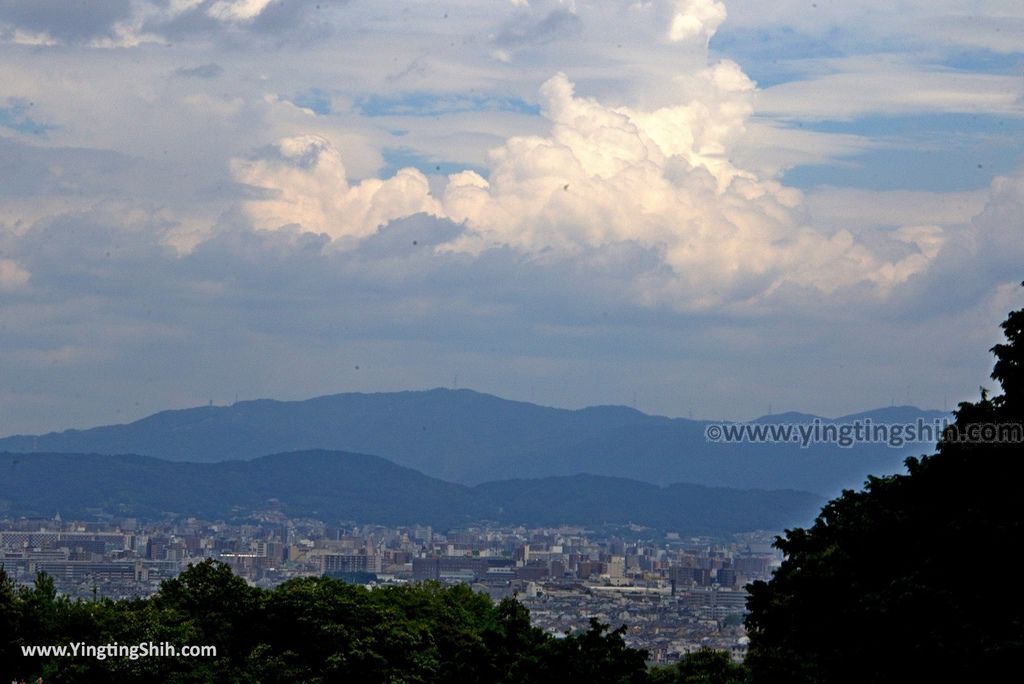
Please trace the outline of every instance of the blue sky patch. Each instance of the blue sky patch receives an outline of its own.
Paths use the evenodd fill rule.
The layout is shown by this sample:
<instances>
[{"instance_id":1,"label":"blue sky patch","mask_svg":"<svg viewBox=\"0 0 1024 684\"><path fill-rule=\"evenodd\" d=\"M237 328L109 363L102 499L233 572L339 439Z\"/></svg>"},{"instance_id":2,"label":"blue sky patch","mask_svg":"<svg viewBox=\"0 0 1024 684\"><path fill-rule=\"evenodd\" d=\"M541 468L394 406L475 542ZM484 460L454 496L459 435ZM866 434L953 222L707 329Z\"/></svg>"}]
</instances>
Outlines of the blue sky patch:
<instances>
[{"instance_id":1,"label":"blue sky patch","mask_svg":"<svg viewBox=\"0 0 1024 684\"><path fill-rule=\"evenodd\" d=\"M292 102L297 106L312 110L316 114L322 116L327 115L331 113L332 103L330 95L327 92L320 89L315 88L299 94L294 97Z\"/></svg>"},{"instance_id":2,"label":"blue sky patch","mask_svg":"<svg viewBox=\"0 0 1024 684\"><path fill-rule=\"evenodd\" d=\"M745 31L731 31L724 28L711 39L710 47L713 52L733 60L740 64L745 73L762 88L797 80L805 75L807 67L799 63L804 60L827 58L841 58L845 53L835 45L840 37L840 29L833 29L827 36L816 36L802 35L788 27L769 30Z\"/></svg>"},{"instance_id":3,"label":"blue sky patch","mask_svg":"<svg viewBox=\"0 0 1024 684\"><path fill-rule=\"evenodd\" d=\"M930 113L907 115L870 115L851 120L832 120L804 122L801 128L826 133L843 133L879 137L898 137L908 139L918 139L941 140L943 144L955 143L957 139L972 140L994 136L1018 136L1024 133L1024 120L1007 115L971 113Z\"/></svg>"},{"instance_id":4,"label":"blue sky patch","mask_svg":"<svg viewBox=\"0 0 1024 684\"><path fill-rule=\"evenodd\" d=\"M824 185L875 190L913 190L937 192L951 192L981 189L990 186L993 175L1009 174L1024 161L1024 146L1018 145L1010 150L993 143L982 150L977 148L906 149L888 148L871 150L854 158L832 164L798 166L786 172L782 181L787 185L805 190Z\"/></svg>"},{"instance_id":5,"label":"blue sky patch","mask_svg":"<svg viewBox=\"0 0 1024 684\"><path fill-rule=\"evenodd\" d=\"M942 66L974 73L1009 74L1020 73L1024 68L1024 52L1004 54L986 50L975 50L971 51L963 51L946 56L941 62Z\"/></svg>"},{"instance_id":6,"label":"blue sky patch","mask_svg":"<svg viewBox=\"0 0 1024 684\"><path fill-rule=\"evenodd\" d=\"M467 170L473 170L486 178L487 170L481 167L475 167L459 162L435 160L407 148L385 148L382 153L386 166L381 172L382 177L389 177L395 174L401 168L413 167L428 175L448 175Z\"/></svg>"},{"instance_id":7,"label":"blue sky patch","mask_svg":"<svg viewBox=\"0 0 1024 684\"><path fill-rule=\"evenodd\" d=\"M828 164L798 166L786 172L783 180L789 185L805 189L821 185L847 186L865 189L900 189L942 192L978 189L990 185L992 175L1012 173L1024 159L1024 120L1006 116L956 113L903 116L869 116L850 121L825 121L802 124L803 129L826 133L856 134L876 140L880 145L861 154Z\"/></svg>"},{"instance_id":8,"label":"blue sky patch","mask_svg":"<svg viewBox=\"0 0 1024 684\"><path fill-rule=\"evenodd\" d=\"M6 106L0 107L0 126L21 133L39 136L45 135L49 130L53 130L55 126L42 123L28 115L35 104L21 98L8 98Z\"/></svg>"},{"instance_id":9,"label":"blue sky patch","mask_svg":"<svg viewBox=\"0 0 1024 684\"><path fill-rule=\"evenodd\" d=\"M426 117L469 112L511 112L535 115L540 113L540 107L517 97L507 97L488 95L462 94L441 94L422 92L415 92L396 95L370 95L360 99L357 105L361 114L370 117L395 116L409 116Z\"/></svg>"}]
</instances>

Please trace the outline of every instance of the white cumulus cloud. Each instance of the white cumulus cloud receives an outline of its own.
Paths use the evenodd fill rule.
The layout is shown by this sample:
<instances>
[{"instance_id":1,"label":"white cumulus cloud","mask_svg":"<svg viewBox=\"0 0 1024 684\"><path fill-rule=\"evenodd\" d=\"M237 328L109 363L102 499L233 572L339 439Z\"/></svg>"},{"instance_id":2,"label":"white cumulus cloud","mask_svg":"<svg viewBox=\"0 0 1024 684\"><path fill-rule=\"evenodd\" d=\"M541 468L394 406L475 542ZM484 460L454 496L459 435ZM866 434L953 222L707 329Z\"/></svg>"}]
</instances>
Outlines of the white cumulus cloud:
<instances>
[{"instance_id":1,"label":"white cumulus cloud","mask_svg":"<svg viewBox=\"0 0 1024 684\"><path fill-rule=\"evenodd\" d=\"M208 14L213 17L223 20L231 20L240 21L251 20L258 16L267 6L271 0L219 0L209 7Z\"/></svg>"},{"instance_id":2,"label":"white cumulus cloud","mask_svg":"<svg viewBox=\"0 0 1024 684\"><path fill-rule=\"evenodd\" d=\"M281 140L271 153L233 163L237 179L266 193L245 206L257 227L274 228L291 224L336 238L364 238L392 220L421 212L447 218L469 228L437 250L478 254L495 246L511 247L525 254L578 254L627 242L660 254L664 268L659 278L637 278L635 297L638 301L689 309L758 300L789 284L826 292L865 283L882 293L927 268L943 242L942 230L934 226L911 228L882 240L865 240L843 227L816 229L809 225L801 192L738 165L731 157L753 113L756 85L734 61L709 61L705 43L725 18L724 6L713 0L677 2L669 31L674 41L699 35L705 56L662 86L668 105L647 109L608 104L578 94L568 76L558 73L540 86L541 113L551 126L546 134L514 136L488 154L486 176L472 170L451 174L441 197L432 197L427 179L415 169L403 169L391 178L348 182L340 152L319 136L300 136Z\"/></svg>"},{"instance_id":3,"label":"white cumulus cloud","mask_svg":"<svg viewBox=\"0 0 1024 684\"><path fill-rule=\"evenodd\" d=\"M899 239L919 249L895 261L878 256L845 230L823 233L805 225L800 192L733 165L728 154L750 115L754 85L733 62L723 61L677 81L681 103L649 111L610 106L576 95L566 75L557 75L541 87L543 113L551 122L550 135L515 137L490 154L488 179L469 171L452 176L444 195L444 210L453 220L466 222L476 234L462 237L452 248L477 252L494 243L507 244L532 253L552 249L571 251L631 241L660 250L674 277L657 292L643 292L644 299L667 300L680 307L720 304L741 292L766 294L787 281L827 292L863 281L887 288L927 266L936 237Z\"/></svg>"},{"instance_id":4,"label":"white cumulus cloud","mask_svg":"<svg viewBox=\"0 0 1024 684\"><path fill-rule=\"evenodd\" d=\"M326 234L335 239L366 237L391 220L418 213L441 214L440 205L430 195L428 181L420 171L412 168L400 169L395 176L385 180L372 178L350 185L339 151L325 138L311 134L281 139L268 153L254 159L235 159L232 169L239 180L263 191L264 196L247 202L244 207L257 227L267 229L297 224L307 231Z\"/></svg>"},{"instance_id":5,"label":"white cumulus cloud","mask_svg":"<svg viewBox=\"0 0 1024 684\"><path fill-rule=\"evenodd\" d=\"M676 11L672 18L669 33L669 39L674 42L679 42L700 37L706 46L718 28L725 20L727 16L725 5L715 0L680 0L676 5Z\"/></svg>"}]
</instances>

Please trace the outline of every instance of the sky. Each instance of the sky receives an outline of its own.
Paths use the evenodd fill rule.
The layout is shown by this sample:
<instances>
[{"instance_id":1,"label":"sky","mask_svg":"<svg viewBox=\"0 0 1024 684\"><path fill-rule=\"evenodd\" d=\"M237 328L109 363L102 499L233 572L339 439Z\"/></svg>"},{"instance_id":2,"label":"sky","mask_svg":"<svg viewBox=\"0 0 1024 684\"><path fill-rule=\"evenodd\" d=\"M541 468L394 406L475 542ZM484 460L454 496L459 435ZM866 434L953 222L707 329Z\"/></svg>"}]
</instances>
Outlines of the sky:
<instances>
[{"instance_id":1,"label":"sky","mask_svg":"<svg viewBox=\"0 0 1024 684\"><path fill-rule=\"evenodd\" d=\"M798 410L832 417L895 403L942 409L976 397L988 378L1004 315L1024 301L1024 5L1018 0L603 0L347 1L332 0L0 0L0 435L131 421L162 409L257 398L296 399L339 392L462 387L558 407L622 404L669 416L744 420L773 411Z\"/></svg>"}]
</instances>

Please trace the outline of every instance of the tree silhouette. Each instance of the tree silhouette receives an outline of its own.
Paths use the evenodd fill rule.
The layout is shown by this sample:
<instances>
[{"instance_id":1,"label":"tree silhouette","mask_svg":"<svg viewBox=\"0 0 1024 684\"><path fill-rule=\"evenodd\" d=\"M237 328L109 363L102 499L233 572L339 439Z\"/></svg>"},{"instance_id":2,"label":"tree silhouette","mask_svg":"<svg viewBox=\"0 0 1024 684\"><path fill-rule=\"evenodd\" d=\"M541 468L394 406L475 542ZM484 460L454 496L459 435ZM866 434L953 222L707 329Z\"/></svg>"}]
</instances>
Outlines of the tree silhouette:
<instances>
[{"instance_id":1,"label":"tree silhouette","mask_svg":"<svg viewBox=\"0 0 1024 684\"><path fill-rule=\"evenodd\" d=\"M748 663L756 682L840 682L995 681L997 673L1012 670L1024 652L1024 601L1014 585L1008 556L1023 537L1021 443L981 440L984 434L971 431L990 425L989 437L1003 428L1006 439L1022 426L1024 347L1024 311L1013 311L1002 325L1007 341L992 348L997 360L991 377L1002 385L1002 395L959 404L954 423L941 438L935 455L906 460L907 473L884 478L870 477L862 491L847 491L824 507L811 528L790 530L775 542L787 558L770 581L751 584L747 626L752 641Z\"/></svg>"}]
</instances>

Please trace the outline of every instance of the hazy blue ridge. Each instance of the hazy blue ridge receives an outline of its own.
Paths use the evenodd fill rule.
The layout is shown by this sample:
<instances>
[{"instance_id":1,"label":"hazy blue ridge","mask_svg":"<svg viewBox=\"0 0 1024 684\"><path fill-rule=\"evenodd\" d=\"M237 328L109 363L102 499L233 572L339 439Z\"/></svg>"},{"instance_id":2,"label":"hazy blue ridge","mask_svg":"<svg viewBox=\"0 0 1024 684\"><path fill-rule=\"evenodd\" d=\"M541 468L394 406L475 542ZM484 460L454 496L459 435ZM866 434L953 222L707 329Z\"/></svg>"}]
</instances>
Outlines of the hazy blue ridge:
<instances>
[{"instance_id":1,"label":"hazy blue ridge","mask_svg":"<svg viewBox=\"0 0 1024 684\"><path fill-rule=\"evenodd\" d=\"M0 439L0 450L16 452L135 453L176 461L216 462L297 450L323 449L375 454L434 477L465 484L512 478L569 475L583 472L664 484L680 481L739 488L795 488L832 496L847 487L858 487L868 474L885 474L900 471L904 457L932 451L931 443L893 449L881 443L842 448L834 445L760 444L717 444L705 440L707 422L647 415L632 408L613 406L566 410L507 400L467 390L436 390L370 394L340 394L299 401L246 400L229 406L164 411L129 424ZM931 422L945 414L908 407L892 407L823 422L841 422L870 418L875 422L912 422L918 418ZM755 422L810 423L816 416L791 413L761 418Z\"/></svg>"},{"instance_id":2,"label":"hazy blue ridge","mask_svg":"<svg viewBox=\"0 0 1024 684\"><path fill-rule=\"evenodd\" d=\"M246 518L256 510L278 507L290 516L310 516L333 522L346 521L400 525L427 524L445 528L486 520L511 524L542 525L574 524L590 526L635 524L696 534L721 534L758 529L777 529L810 522L824 500L816 495L798 491L741 490L681 484L664 487L627 479L588 475L491 482L472 487L439 480L381 458L362 454L316 450L265 456L246 461L210 463L175 462L134 455L0 453L0 470L4 484L0 494L0 514L33 516L92 516L105 513L153 519L169 515L223 519Z\"/></svg>"}]
</instances>

